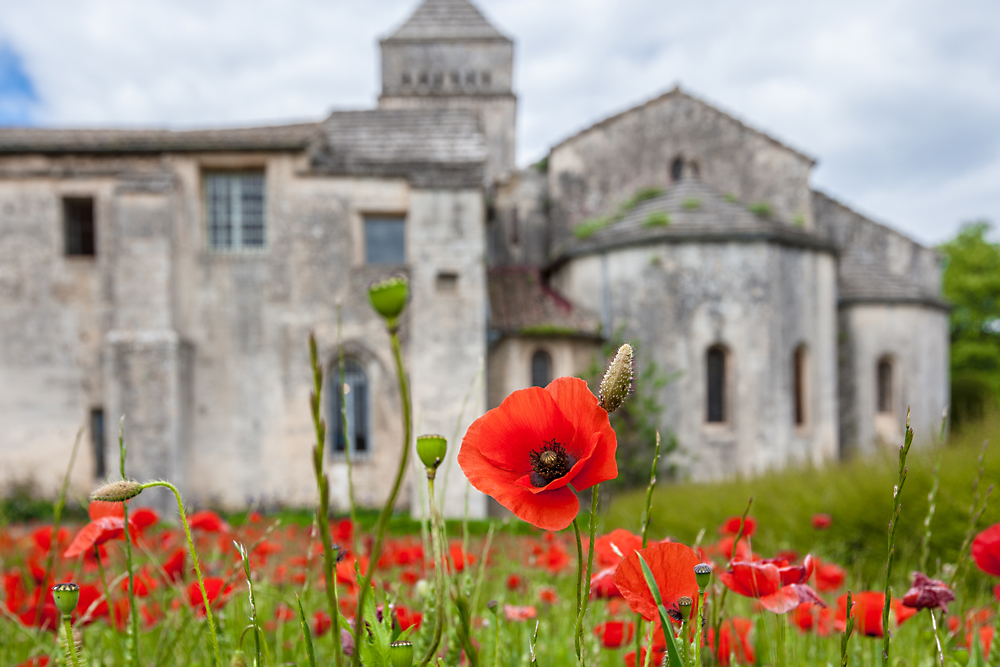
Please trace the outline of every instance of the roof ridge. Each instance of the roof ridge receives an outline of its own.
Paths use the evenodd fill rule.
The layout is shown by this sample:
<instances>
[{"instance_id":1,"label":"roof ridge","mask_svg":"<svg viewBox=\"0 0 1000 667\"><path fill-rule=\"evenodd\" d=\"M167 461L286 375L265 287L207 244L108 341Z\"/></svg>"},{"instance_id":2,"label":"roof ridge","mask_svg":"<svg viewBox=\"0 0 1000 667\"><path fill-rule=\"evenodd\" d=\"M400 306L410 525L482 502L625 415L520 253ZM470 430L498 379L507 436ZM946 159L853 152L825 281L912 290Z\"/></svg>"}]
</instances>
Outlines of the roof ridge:
<instances>
[{"instance_id":1,"label":"roof ridge","mask_svg":"<svg viewBox=\"0 0 1000 667\"><path fill-rule=\"evenodd\" d=\"M468 0L424 0L403 24L382 41L390 41L458 39L509 39L492 25L475 5Z\"/></svg>"}]
</instances>

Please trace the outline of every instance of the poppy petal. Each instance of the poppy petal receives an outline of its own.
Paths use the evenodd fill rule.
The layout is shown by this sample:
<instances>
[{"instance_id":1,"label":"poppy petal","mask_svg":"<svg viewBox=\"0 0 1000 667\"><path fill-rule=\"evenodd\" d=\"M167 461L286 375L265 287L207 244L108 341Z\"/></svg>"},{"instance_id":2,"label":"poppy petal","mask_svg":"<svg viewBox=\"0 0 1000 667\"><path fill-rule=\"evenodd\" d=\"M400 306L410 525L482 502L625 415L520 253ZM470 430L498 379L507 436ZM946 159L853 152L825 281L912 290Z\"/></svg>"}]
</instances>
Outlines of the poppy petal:
<instances>
[{"instance_id":1,"label":"poppy petal","mask_svg":"<svg viewBox=\"0 0 1000 667\"><path fill-rule=\"evenodd\" d=\"M518 477L531 472L530 453L539 449L544 443L554 441L563 445L577 459L579 451L574 452L573 442L575 434L574 426L560 410L551 395L539 386L511 393L499 407L488 412L476 422L479 426L477 448L496 468L519 473Z\"/></svg>"},{"instance_id":2,"label":"poppy petal","mask_svg":"<svg viewBox=\"0 0 1000 667\"><path fill-rule=\"evenodd\" d=\"M658 586L663 604L669 608L682 596L698 599L698 587L693 568L701 562L697 553L685 545L678 543L661 543L626 555L615 571L614 582L631 609L651 621L658 617L658 610L644 577L639 558L637 554L641 554L648 564Z\"/></svg>"},{"instance_id":3,"label":"poppy petal","mask_svg":"<svg viewBox=\"0 0 1000 667\"><path fill-rule=\"evenodd\" d=\"M760 605L770 611L780 614L788 613L804 602L808 602L823 607L827 606L809 586L802 584L791 584L780 588L777 592L760 598Z\"/></svg>"},{"instance_id":4,"label":"poppy petal","mask_svg":"<svg viewBox=\"0 0 1000 667\"><path fill-rule=\"evenodd\" d=\"M579 378L563 377L555 380L544 389L551 394L563 415L571 415L576 424L577 436L575 440L580 444L586 444L585 455L577 457L587 461L580 471L573 476L573 486L578 490L584 490L604 481L616 478L618 474L616 459L617 440L606 411L600 408L597 397L591 392L586 382Z\"/></svg>"}]
</instances>

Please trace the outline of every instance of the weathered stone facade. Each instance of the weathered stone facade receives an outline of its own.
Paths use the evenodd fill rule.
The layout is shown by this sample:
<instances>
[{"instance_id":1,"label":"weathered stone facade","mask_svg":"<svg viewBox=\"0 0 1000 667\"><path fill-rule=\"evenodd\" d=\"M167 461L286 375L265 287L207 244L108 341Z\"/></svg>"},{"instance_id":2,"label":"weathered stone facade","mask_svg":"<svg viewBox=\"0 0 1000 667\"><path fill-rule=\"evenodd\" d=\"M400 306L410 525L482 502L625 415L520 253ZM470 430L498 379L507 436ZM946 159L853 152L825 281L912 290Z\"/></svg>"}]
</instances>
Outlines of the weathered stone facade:
<instances>
[{"instance_id":1,"label":"weathered stone facade","mask_svg":"<svg viewBox=\"0 0 1000 667\"><path fill-rule=\"evenodd\" d=\"M658 396L682 447L675 463L697 479L756 472L797 462L818 463L898 438L908 404L923 440L948 402L946 309L939 296L938 255L810 188L811 159L678 89L579 132L554 147L544 162L519 171L514 165L516 98L512 90L513 44L465 0L426 0L403 26L382 41L382 91L377 109L336 113L317 123L243 129L186 131L0 129L0 420L0 485L33 479L45 492L57 488L77 430L105 414L104 438L89 432L73 477L75 494L88 490L102 456L107 472L115 471L117 418L124 414L131 476L171 478L193 502L238 507L254 500L300 505L313 502L307 335L315 331L323 364L332 375L338 367L338 313L345 354L364 386L354 398L367 450L353 468L357 499L366 506L382 503L401 448L400 401L386 331L365 300L368 283L393 272L409 275L413 295L400 329L412 382L415 428L452 436L515 389L588 368L604 339L617 332L637 342L641 359L679 377ZM217 239L211 178L244 179L248 173L261 185L259 226L250 225L252 199L232 199L228 234L259 234L243 248ZM468 488L453 462L444 489L448 513L486 514L486 499ZM70 248L68 201L92 201L93 249ZM346 464L330 442L328 464L335 507L347 507ZM388 221L403 232L397 242L370 234L370 222ZM415 467L403 499L419 511L419 475ZM399 243L396 261L378 254L382 243ZM331 403L323 403L328 422L338 421Z\"/></svg>"}]
</instances>

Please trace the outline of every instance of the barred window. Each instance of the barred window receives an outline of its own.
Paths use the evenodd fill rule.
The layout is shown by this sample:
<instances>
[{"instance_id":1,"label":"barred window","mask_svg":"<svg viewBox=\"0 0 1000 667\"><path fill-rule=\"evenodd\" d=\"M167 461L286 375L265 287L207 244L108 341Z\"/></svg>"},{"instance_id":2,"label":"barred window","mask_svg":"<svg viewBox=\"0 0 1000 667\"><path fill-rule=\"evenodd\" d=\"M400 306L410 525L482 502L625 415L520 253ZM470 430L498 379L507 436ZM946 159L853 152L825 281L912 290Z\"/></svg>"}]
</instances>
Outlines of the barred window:
<instances>
[{"instance_id":1,"label":"barred window","mask_svg":"<svg viewBox=\"0 0 1000 667\"><path fill-rule=\"evenodd\" d=\"M263 171L245 171L229 173L210 173L205 175L205 189L208 241L210 249L222 251L235 251L247 249L259 249L265 247L265 184Z\"/></svg>"},{"instance_id":2,"label":"barred window","mask_svg":"<svg viewBox=\"0 0 1000 667\"><path fill-rule=\"evenodd\" d=\"M369 392L367 376L359 362L349 359L344 362L344 406L346 406L346 438L344 419L341 408L340 367L335 366L329 376L328 392L330 413L327 421L335 426L331 430L331 446L334 453L343 454L347 443L350 443L351 454L367 455L370 450Z\"/></svg>"}]
</instances>

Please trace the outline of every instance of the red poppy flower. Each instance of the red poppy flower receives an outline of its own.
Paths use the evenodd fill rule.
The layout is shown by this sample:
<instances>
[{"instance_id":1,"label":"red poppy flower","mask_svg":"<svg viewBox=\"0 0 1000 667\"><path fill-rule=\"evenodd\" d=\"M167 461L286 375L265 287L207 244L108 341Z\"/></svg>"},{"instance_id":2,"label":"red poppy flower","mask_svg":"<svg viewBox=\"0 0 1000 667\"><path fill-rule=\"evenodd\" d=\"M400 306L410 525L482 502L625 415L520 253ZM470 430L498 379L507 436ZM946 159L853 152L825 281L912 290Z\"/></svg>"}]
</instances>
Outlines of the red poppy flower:
<instances>
[{"instance_id":1,"label":"red poppy flower","mask_svg":"<svg viewBox=\"0 0 1000 667\"><path fill-rule=\"evenodd\" d=\"M520 576L516 574L511 574L507 579L506 584L507 590L514 591L520 588L522 581Z\"/></svg>"},{"instance_id":2,"label":"red poppy flower","mask_svg":"<svg viewBox=\"0 0 1000 667\"><path fill-rule=\"evenodd\" d=\"M506 620L511 621L523 622L537 617L537 611L535 607L530 605L526 606L518 606L505 604L503 608Z\"/></svg>"},{"instance_id":3,"label":"red poppy flower","mask_svg":"<svg viewBox=\"0 0 1000 667\"><path fill-rule=\"evenodd\" d=\"M332 621L330 615L326 612L318 609L313 616L313 632L317 637L322 636L332 628Z\"/></svg>"},{"instance_id":4,"label":"red poppy flower","mask_svg":"<svg viewBox=\"0 0 1000 667\"><path fill-rule=\"evenodd\" d=\"M614 582L614 576L617 566L611 566L592 574L590 592L591 598L606 599L621 598L623 596Z\"/></svg>"},{"instance_id":5,"label":"red poppy flower","mask_svg":"<svg viewBox=\"0 0 1000 667\"><path fill-rule=\"evenodd\" d=\"M216 512L209 510L202 510L194 513L188 517L188 521L190 529L196 529L211 533L225 533L229 532L229 527Z\"/></svg>"},{"instance_id":6,"label":"red poppy flower","mask_svg":"<svg viewBox=\"0 0 1000 667\"><path fill-rule=\"evenodd\" d=\"M941 609L947 614L947 603L955 601L955 595L943 581L931 579L921 572L915 572L912 585L903 598L903 605L918 610L927 608L932 609Z\"/></svg>"},{"instance_id":7,"label":"red poppy flower","mask_svg":"<svg viewBox=\"0 0 1000 667\"><path fill-rule=\"evenodd\" d=\"M604 648L612 649L616 649L631 642L634 635L635 625L632 621L611 620L607 621L596 626L593 631L595 636L600 638Z\"/></svg>"},{"instance_id":8,"label":"red poppy flower","mask_svg":"<svg viewBox=\"0 0 1000 667\"><path fill-rule=\"evenodd\" d=\"M735 535L730 535L720 539L714 549L723 562L728 563L731 558L735 561L746 561L753 560L754 556L750 547L748 539L744 536L736 544ZM734 543L736 547L735 552L735 557L733 557Z\"/></svg>"},{"instance_id":9,"label":"red poppy flower","mask_svg":"<svg viewBox=\"0 0 1000 667\"><path fill-rule=\"evenodd\" d=\"M172 554L163 564L163 569L168 578L174 582L180 582L184 577L184 570L187 552L184 548L178 548Z\"/></svg>"},{"instance_id":10,"label":"red poppy flower","mask_svg":"<svg viewBox=\"0 0 1000 667\"><path fill-rule=\"evenodd\" d=\"M821 513L817 513L812 516L811 521L813 528L817 530L827 530L832 524L832 519L829 514Z\"/></svg>"},{"instance_id":11,"label":"red poppy flower","mask_svg":"<svg viewBox=\"0 0 1000 667\"><path fill-rule=\"evenodd\" d=\"M719 534L724 535L735 535L739 532L742 518L741 516L732 516L725 520L718 530ZM756 519L747 515L743 526L742 537L752 537L756 531L757 525Z\"/></svg>"},{"instance_id":12,"label":"red poppy flower","mask_svg":"<svg viewBox=\"0 0 1000 667\"><path fill-rule=\"evenodd\" d=\"M744 561L732 563L729 571L720 573L719 578L730 590L747 597L758 598L762 607L770 611L781 614L787 613L804 602L811 602L822 607L826 605L819 597L805 582L811 576L813 569L813 560L811 556L807 556L802 566L782 566L774 562L760 561Z\"/></svg>"},{"instance_id":13,"label":"red poppy flower","mask_svg":"<svg viewBox=\"0 0 1000 667\"><path fill-rule=\"evenodd\" d=\"M686 596L698 600L698 587L693 568L701 562L695 551L680 543L660 543L628 555L618 566L614 575L614 582L631 609L651 621L660 616L652 595L647 585L637 553L642 555L653 574L664 605L669 608L675 604L678 598ZM693 609L692 614L697 612Z\"/></svg>"},{"instance_id":14,"label":"red poppy flower","mask_svg":"<svg viewBox=\"0 0 1000 667\"><path fill-rule=\"evenodd\" d=\"M984 661L989 657L992 641L996 630L991 626L979 626L978 631L979 636L978 639L983 652L983 657ZM966 635L965 642L966 649L971 651L973 640L973 631L969 631Z\"/></svg>"},{"instance_id":15,"label":"red poppy flower","mask_svg":"<svg viewBox=\"0 0 1000 667\"><path fill-rule=\"evenodd\" d=\"M642 549L642 537L634 534L627 530L619 528L608 534L598 537L595 541L595 566L602 568L617 566L623 558L635 551Z\"/></svg>"},{"instance_id":16,"label":"red poppy flower","mask_svg":"<svg viewBox=\"0 0 1000 667\"><path fill-rule=\"evenodd\" d=\"M544 388L533 387L513 392L497 407L476 420L467 431L457 459L469 482L480 491L491 496L521 519L542 529L556 531L567 528L579 512L579 502L571 487L579 491L616 477L618 473L615 458L617 441L606 412L582 379L564 377L557 379Z\"/></svg>"},{"instance_id":17,"label":"red poppy flower","mask_svg":"<svg viewBox=\"0 0 1000 667\"><path fill-rule=\"evenodd\" d=\"M227 596L232 590L232 585L227 586L224 579L217 577L208 577L204 579L205 591L208 597L210 605L214 607L220 605L225 602ZM204 606L203 599L200 588L197 581L193 581L188 587L188 596L190 604L200 614L204 614Z\"/></svg>"},{"instance_id":18,"label":"red poppy flower","mask_svg":"<svg viewBox=\"0 0 1000 667\"><path fill-rule=\"evenodd\" d=\"M64 553L63 558L75 558L99 545L111 540L124 538L124 519L120 516L104 516L91 521L80 530Z\"/></svg>"},{"instance_id":19,"label":"red poppy flower","mask_svg":"<svg viewBox=\"0 0 1000 667\"><path fill-rule=\"evenodd\" d=\"M159 515L153 508L141 507L129 512L129 521L135 528L141 532L150 527L158 523L160 519Z\"/></svg>"},{"instance_id":20,"label":"red poppy flower","mask_svg":"<svg viewBox=\"0 0 1000 667\"><path fill-rule=\"evenodd\" d=\"M539 558L538 564L544 567L553 574L557 574L571 564L571 560L569 554L561 544L557 543L552 543L546 551Z\"/></svg>"},{"instance_id":21,"label":"red poppy flower","mask_svg":"<svg viewBox=\"0 0 1000 667\"><path fill-rule=\"evenodd\" d=\"M82 618L89 615L89 622L92 622L98 618L107 616L108 612L108 606L107 601L103 599L103 593L96 585L86 584L80 586L79 598L76 610Z\"/></svg>"},{"instance_id":22,"label":"red poppy flower","mask_svg":"<svg viewBox=\"0 0 1000 667\"><path fill-rule=\"evenodd\" d=\"M867 636L878 637L884 636L884 631L882 623L882 616L885 599L884 593L875 591L865 591L852 596L853 607L851 615L855 618L856 626L856 631ZM915 609L904 607L900 598L893 598L891 604L892 610L895 614L897 625L900 625L916 613ZM838 631L843 631L846 623L846 594L837 598L838 609L835 624Z\"/></svg>"},{"instance_id":23,"label":"red poppy flower","mask_svg":"<svg viewBox=\"0 0 1000 667\"><path fill-rule=\"evenodd\" d=\"M720 629L718 645L718 662L723 667L729 667L733 656L739 664L756 664L756 658L753 645L749 640L749 634L754 624L750 619L739 617L734 617L731 622L727 620L723 622ZM709 628L707 632L707 641L709 646L715 647L715 635L714 628Z\"/></svg>"},{"instance_id":24,"label":"red poppy flower","mask_svg":"<svg viewBox=\"0 0 1000 667\"><path fill-rule=\"evenodd\" d=\"M846 578L846 572L838 565L831 563L822 563L817 560L815 568L816 588L821 592L831 592L839 589L843 584Z\"/></svg>"},{"instance_id":25,"label":"red poppy flower","mask_svg":"<svg viewBox=\"0 0 1000 667\"><path fill-rule=\"evenodd\" d=\"M401 631L404 631L412 626L414 630L418 630L422 623L422 613L417 611L412 610L402 605L397 605L394 609L399 625Z\"/></svg>"},{"instance_id":26,"label":"red poppy flower","mask_svg":"<svg viewBox=\"0 0 1000 667\"><path fill-rule=\"evenodd\" d=\"M47 525L36 529L31 535L32 539L39 551L46 553L52 548L52 535L53 525ZM68 540L69 532L64 526L58 532L56 540L57 544L63 544Z\"/></svg>"},{"instance_id":27,"label":"red poppy flower","mask_svg":"<svg viewBox=\"0 0 1000 667\"><path fill-rule=\"evenodd\" d=\"M559 597L556 589L551 586L544 586L539 589L539 600L544 603L551 605L557 604L559 601Z\"/></svg>"},{"instance_id":28,"label":"red poppy flower","mask_svg":"<svg viewBox=\"0 0 1000 667\"><path fill-rule=\"evenodd\" d=\"M979 533L973 541L971 551L973 559L981 570L988 574L1000 577L1000 522Z\"/></svg>"}]
</instances>

